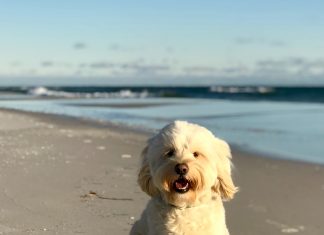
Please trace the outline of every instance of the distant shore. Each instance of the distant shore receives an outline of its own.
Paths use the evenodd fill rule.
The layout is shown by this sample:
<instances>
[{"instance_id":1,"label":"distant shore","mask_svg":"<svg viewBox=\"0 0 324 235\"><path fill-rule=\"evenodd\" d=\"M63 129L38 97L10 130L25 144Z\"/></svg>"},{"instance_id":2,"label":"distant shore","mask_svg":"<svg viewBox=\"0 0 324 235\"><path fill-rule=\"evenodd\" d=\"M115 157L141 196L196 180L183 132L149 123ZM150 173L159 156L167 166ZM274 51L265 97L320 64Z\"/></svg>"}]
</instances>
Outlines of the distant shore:
<instances>
[{"instance_id":1,"label":"distant shore","mask_svg":"<svg viewBox=\"0 0 324 235\"><path fill-rule=\"evenodd\" d=\"M1 183L0 194L1 211L0 234L81 234L98 235L111 234L118 235L127 234L132 224L140 215L148 198L139 188L136 183L136 176L140 159L139 155L150 133L121 126L60 116L0 109L0 179ZM227 221L231 234L246 235L268 235L292 233L310 235L324 234L322 201L324 197L324 167L319 165L280 160L268 158L234 148L233 152L234 172L234 181L241 189L233 201L226 203Z\"/></svg>"}]
</instances>

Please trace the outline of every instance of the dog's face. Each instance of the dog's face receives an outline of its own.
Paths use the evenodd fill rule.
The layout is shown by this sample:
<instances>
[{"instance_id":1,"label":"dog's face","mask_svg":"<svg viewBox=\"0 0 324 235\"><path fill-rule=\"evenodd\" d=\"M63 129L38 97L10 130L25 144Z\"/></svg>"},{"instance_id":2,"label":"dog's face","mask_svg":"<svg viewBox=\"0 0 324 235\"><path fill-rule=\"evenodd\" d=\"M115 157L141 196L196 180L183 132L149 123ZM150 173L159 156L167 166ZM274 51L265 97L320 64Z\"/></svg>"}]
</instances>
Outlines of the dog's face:
<instances>
[{"instance_id":1,"label":"dog's face","mask_svg":"<svg viewBox=\"0 0 324 235\"><path fill-rule=\"evenodd\" d=\"M218 193L223 199L231 199L236 191L236 188L233 183L231 177L231 164L230 160L231 156L229 146L223 141L217 138L209 131L205 128L200 126L182 121L176 121L166 126L155 136L148 141L148 145L143 151L143 161L138 180L141 187L146 193L153 197L160 196L169 204L176 206L183 207L197 204L202 200L207 197L211 198L214 193Z\"/></svg>"}]
</instances>

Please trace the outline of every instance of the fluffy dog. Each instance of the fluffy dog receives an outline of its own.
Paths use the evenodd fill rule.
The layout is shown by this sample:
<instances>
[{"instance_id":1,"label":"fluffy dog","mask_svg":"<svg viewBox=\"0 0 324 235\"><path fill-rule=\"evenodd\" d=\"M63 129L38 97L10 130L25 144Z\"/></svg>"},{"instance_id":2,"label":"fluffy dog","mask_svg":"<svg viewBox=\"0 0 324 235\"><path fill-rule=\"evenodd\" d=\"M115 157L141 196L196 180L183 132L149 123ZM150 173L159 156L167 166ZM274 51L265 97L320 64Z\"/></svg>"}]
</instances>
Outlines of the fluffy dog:
<instances>
[{"instance_id":1,"label":"fluffy dog","mask_svg":"<svg viewBox=\"0 0 324 235\"><path fill-rule=\"evenodd\" d=\"M150 139L142 154L143 158L142 165L138 177L138 182L143 191L147 193L151 198L139 221L135 223L131 231L130 235L229 235L225 221L225 213L222 201L232 199L237 190L233 183L231 176L231 156L230 149L227 143L220 139L215 137L210 131L203 127L183 121L176 121L163 128L160 132Z\"/></svg>"}]
</instances>

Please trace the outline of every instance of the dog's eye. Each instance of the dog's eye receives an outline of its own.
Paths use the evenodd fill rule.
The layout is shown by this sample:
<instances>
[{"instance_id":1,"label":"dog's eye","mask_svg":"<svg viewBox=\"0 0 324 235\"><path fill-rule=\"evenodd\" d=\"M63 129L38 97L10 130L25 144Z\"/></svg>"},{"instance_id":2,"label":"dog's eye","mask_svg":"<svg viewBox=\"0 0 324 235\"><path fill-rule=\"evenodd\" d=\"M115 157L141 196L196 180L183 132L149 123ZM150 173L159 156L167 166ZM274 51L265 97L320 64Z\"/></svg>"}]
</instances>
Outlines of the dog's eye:
<instances>
[{"instance_id":1,"label":"dog's eye","mask_svg":"<svg viewBox=\"0 0 324 235\"><path fill-rule=\"evenodd\" d=\"M174 149L170 149L170 150L166 152L165 156L170 157L172 157L174 154L175 150Z\"/></svg>"},{"instance_id":2,"label":"dog's eye","mask_svg":"<svg viewBox=\"0 0 324 235\"><path fill-rule=\"evenodd\" d=\"M196 159L199 155L199 153L198 152L194 152L193 155Z\"/></svg>"}]
</instances>

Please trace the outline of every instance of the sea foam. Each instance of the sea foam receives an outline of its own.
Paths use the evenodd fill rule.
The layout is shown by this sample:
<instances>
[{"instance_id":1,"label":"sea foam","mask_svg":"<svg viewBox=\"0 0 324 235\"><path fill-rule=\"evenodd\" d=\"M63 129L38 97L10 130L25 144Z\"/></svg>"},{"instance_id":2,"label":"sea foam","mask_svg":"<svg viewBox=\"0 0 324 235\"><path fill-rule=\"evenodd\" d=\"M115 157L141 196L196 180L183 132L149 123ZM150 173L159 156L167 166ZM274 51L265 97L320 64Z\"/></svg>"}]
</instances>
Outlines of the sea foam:
<instances>
[{"instance_id":1,"label":"sea foam","mask_svg":"<svg viewBox=\"0 0 324 235\"><path fill-rule=\"evenodd\" d=\"M47 97L68 98L85 98L89 99L94 98L145 98L149 96L150 94L145 90L144 90L140 92L134 92L128 89L121 89L120 91L112 92L68 92L66 91L49 89L41 86L42 87L38 87L32 88L28 90L28 94L33 96L40 97Z\"/></svg>"}]
</instances>

